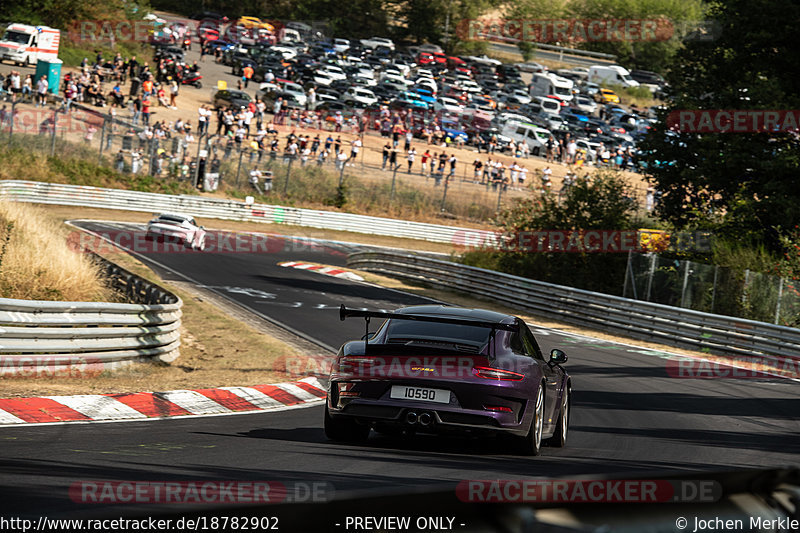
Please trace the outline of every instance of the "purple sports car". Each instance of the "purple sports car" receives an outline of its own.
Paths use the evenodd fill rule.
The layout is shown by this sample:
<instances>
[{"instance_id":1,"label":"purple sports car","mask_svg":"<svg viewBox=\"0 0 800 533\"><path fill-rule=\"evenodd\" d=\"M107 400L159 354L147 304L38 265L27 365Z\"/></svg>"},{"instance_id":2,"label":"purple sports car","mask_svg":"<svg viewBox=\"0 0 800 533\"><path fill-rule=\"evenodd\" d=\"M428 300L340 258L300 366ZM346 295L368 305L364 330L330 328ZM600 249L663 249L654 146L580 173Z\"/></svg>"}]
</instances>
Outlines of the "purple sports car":
<instances>
[{"instance_id":1,"label":"purple sports car","mask_svg":"<svg viewBox=\"0 0 800 533\"><path fill-rule=\"evenodd\" d=\"M366 440L371 428L382 433L416 432L427 433L509 434L517 440L523 453L537 455L545 438L552 445L561 447L566 444L571 396L570 376L560 365L568 359L562 350L553 349L546 360L528 326L520 318L485 310L430 305L403 308L391 313L341 309L339 318L365 317L368 332L360 341L348 341L340 349L330 375L324 425L327 438L340 441ZM368 331L370 318L387 318L374 334Z\"/></svg>"}]
</instances>

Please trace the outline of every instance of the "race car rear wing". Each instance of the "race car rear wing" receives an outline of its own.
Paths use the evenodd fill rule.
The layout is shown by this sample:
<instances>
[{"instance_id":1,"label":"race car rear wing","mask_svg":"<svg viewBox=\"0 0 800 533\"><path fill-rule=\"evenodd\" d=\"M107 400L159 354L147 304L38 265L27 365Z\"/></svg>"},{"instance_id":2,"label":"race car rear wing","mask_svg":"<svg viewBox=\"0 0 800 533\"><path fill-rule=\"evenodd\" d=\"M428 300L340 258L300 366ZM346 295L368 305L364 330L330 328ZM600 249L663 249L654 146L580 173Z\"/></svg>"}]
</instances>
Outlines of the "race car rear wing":
<instances>
[{"instance_id":1,"label":"race car rear wing","mask_svg":"<svg viewBox=\"0 0 800 533\"><path fill-rule=\"evenodd\" d=\"M342 304L340 308L340 320L343 321L347 318L352 317L361 317L365 318L365 354L368 346L369 326L370 318L382 318L450 324L489 328L491 331L490 337L494 337L495 332L498 330L510 331L515 332L519 330L519 326L516 322L511 324L507 324L491 321L444 317L419 314L410 314L348 309Z\"/></svg>"}]
</instances>

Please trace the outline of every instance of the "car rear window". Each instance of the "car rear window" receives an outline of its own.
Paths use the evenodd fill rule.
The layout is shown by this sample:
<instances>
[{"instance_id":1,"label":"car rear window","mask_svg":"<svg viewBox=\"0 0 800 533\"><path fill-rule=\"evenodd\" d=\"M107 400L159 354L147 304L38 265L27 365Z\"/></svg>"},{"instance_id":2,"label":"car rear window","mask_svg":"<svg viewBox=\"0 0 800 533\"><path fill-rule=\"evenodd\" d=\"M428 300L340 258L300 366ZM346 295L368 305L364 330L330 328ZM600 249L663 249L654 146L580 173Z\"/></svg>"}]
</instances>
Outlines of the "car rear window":
<instances>
[{"instance_id":1,"label":"car rear window","mask_svg":"<svg viewBox=\"0 0 800 533\"><path fill-rule=\"evenodd\" d=\"M391 320L388 325L386 341L387 344L396 344L412 341L434 341L468 345L478 349L484 346L489 340L491 333L491 328L462 325L398 320Z\"/></svg>"},{"instance_id":2,"label":"car rear window","mask_svg":"<svg viewBox=\"0 0 800 533\"><path fill-rule=\"evenodd\" d=\"M158 217L157 221L161 223L175 224L179 225L184 223L185 219L178 217L171 216L167 215L163 215Z\"/></svg>"}]
</instances>

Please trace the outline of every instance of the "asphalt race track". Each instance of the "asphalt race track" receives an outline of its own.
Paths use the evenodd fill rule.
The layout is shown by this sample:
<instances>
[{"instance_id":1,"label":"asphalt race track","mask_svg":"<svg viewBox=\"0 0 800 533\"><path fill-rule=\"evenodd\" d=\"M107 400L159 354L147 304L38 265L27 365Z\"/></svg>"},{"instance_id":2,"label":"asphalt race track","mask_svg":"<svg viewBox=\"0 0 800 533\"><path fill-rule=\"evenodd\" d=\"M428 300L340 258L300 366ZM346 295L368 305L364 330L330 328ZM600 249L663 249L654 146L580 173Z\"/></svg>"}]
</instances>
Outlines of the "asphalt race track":
<instances>
[{"instance_id":1,"label":"asphalt race track","mask_svg":"<svg viewBox=\"0 0 800 533\"><path fill-rule=\"evenodd\" d=\"M574 393L569 442L565 449L546 448L539 458L527 458L505 453L502 441L475 441L421 437L397 440L373 435L366 446L332 444L322 434L322 406L262 414L158 421L0 428L0 501L5 515L54 517L98 513L97 505L73 503L67 490L74 482L91 480L166 481L242 480L323 483L338 496L382 490L399 491L454 484L459 480L648 473L674 474L683 471L797 465L800 402L795 381L784 379L678 379L668 376L666 353L534 328L543 349L561 347L568 353ZM314 339L322 351L363 334L363 321L338 321L337 306L389 309L425 301L416 296L277 265L281 261L304 260L343 266L350 246L339 244L312 245L307 242L273 238L268 253L144 253L154 269L167 278L180 278L204 285L266 317ZM118 224L81 223L85 228L114 235L143 227ZM135 506L123 504L103 512L130 513ZM136 511L159 511L156 505Z\"/></svg>"}]
</instances>

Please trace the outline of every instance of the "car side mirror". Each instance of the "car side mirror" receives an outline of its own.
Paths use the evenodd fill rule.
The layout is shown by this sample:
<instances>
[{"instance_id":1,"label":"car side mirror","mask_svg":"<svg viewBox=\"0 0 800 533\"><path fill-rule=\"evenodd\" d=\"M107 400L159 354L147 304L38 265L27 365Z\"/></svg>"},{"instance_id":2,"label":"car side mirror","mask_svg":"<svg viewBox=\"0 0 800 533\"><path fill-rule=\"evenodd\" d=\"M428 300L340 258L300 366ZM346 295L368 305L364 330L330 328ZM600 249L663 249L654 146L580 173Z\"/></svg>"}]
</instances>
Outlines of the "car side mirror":
<instances>
[{"instance_id":1,"label":"car side mirror","mask_svg":"<svg viewBox=\"0 0 800 533\"><path fill-rule=\"evenodd\" d=\"M549 364L562 364L567 361L567 357L566 353L559 349L552 349L550 353L550 357Z\"/></svg>"}]
</instances>

